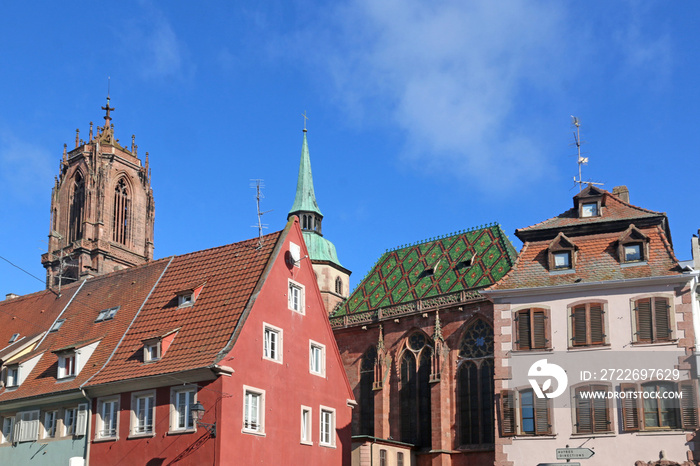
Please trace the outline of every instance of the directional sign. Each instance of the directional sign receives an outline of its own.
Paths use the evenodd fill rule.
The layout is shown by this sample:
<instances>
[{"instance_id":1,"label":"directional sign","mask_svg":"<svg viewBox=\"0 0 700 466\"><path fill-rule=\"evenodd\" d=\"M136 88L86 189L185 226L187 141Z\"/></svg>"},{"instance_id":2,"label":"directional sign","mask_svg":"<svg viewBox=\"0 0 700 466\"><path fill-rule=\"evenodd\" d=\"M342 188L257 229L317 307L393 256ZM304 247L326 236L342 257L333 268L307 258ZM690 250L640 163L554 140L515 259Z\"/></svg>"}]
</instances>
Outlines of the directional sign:
<instances>
[{"instance_id":1,"label":"directional sign","mask_svg":"<svg viewBox=\"0 0 700 466\"><path fill-rule=\"evenodd\" d=\"M592 457L595 453L594 451L588 448L557 448L556 451L556 459L588 459Z\"/></svg>"},{"instance_id":2,"label":"directional sign","mask_svg":"<svg viewBox=\"0 0 700 466\"><path fill-rule=\"evenodd\" d=\"M577 462L569 462L565 463L540 463L536 466L581 466L581 464Z\"/></svg>"}]
</instances>

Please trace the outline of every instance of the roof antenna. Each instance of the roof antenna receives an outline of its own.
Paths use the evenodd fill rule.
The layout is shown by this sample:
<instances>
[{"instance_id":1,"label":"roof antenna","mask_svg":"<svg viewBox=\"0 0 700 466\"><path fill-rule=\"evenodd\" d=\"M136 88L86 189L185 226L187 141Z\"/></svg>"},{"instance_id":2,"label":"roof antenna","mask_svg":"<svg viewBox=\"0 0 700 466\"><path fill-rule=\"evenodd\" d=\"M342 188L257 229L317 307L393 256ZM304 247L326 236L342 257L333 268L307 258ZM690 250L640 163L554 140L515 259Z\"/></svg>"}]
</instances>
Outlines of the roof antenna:
<instances>
[{"instance_id":1,"label":"roof antenna","mask_svg":"<svg viewBox=\"0 0 700 466\"><path fill-rule=\"evenodd\" d=\"M588 181L582 181L582 165L588 165L588 157L581 157L581 146L582 142L580 138L580 122L578 118L572 115L571 114L572 124L576 129L573 134L574 134L574 139L577 150L578 175L578 179L574 176L574 183L579 185L579 190L582 191L584 184L589 185L598 185L602 187L603 183Z\"/></svg>"},{"instance_id":2,"label":"roof antenna","mask_svg":"<svg viewBox=\"0 0 700 466\"><path fill-rule=\"evenodd\" d=\"M257 216L258 220L257 225L252 226L253 228L257 227L259 235L258 238L258 245L256 249L261 249L264 243L263 238L263 234L262 230L268 228L268 225L261 222L262 216L263 215L272 211L272 209L261 213L260 204L261 198L265 198L261 191L261 189L265 187L262 179L250 179L255 184L251 183L251 188L256 188L256 194Z\"/></svg>"}]
</instances>

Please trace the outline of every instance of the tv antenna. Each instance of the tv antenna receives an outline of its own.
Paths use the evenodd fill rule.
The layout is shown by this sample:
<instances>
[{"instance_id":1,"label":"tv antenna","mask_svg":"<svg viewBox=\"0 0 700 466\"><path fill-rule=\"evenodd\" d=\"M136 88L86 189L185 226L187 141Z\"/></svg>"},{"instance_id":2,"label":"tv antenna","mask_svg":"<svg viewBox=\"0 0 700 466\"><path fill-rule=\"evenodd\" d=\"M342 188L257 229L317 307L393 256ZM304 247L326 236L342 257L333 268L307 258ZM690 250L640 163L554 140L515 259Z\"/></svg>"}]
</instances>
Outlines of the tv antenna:
<instances>
[{"instance_id":1,"label":"tv antenna","mask_svg":"<svg viewBox=\"0 0 700 466\"><path fill-rule=\"evenodd\" d=\"M583 189L583 185L598 185L602 187L603 183L588 181L582 181L582 165L588 165L588 157L582 157L581 152L581 146L582 142L580 138L580 120L571 114L572 124L576 128L573 134L576 147L577 147L578 180L574 175L574 183L579 185L579 190L582 191Z\"/></svg>"},{"instance_id":2,"label":"tv antenna","mask_svg":"<svg viewBox=\"0 0 700 466\"><path fill-rule=\"evenodd\" d=\"M257 249L261 249L264 243L263 238L263 229L269 228L267 224L263 224L261 220L263 215L272 211L273 210L269 210L262 213L260 204L261 200L264 196L260 190L265 187L262 179L250 179L255 184L250 187L256 189L257 220L257 225L252 226L253 228L257 227L259 235L258 236L258 244Z\"/></svg>"}]
</instances>

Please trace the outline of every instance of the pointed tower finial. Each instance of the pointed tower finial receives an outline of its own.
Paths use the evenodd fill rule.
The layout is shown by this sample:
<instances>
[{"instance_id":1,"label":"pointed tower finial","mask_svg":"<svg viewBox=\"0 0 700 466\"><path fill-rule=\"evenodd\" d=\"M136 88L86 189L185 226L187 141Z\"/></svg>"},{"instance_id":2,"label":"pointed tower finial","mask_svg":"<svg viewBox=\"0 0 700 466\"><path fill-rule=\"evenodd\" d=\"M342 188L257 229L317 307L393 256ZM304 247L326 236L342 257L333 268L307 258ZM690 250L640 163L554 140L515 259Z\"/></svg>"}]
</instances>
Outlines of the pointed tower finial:
<instances>
[{"instance_id":1,"label":"pointed tower finial","mask_svg":"<svg viewBox=\"0 0 700 466\"><path fill-rule=\"evenodd\" d=\"M80 142L79 135L79 129L76 129L75 148L79 147L79 140Z\"/></svg>"},{"instance_id":2,"label":"pointed tower finial","mask_svg":"<svg viewBox=\"0 0 700 466\"><path fill-rule=\"evenodd\" d=\"M315 231L321 235L320 223L323 217L316 200L313 182L307 138L307 130L303 129L303 135L302 150L298 176L297 189L293 205L288 215L288 219L295 215L299 216L302 229L305 230ZM307 118L305 114L303 116Z\"/></svg>"},{"instance_id":3,"label":"pointed tower finial","mask_svg":"<svg viewBox=\"0 0 700 466\"><path fill-rule=\"evenodd\" d=\"M379 330L379 335L377 347L377 353L379 354L383 354L385 347L383 332L383 327L380 323Z\"/></svg>"},{"instance_id":4,"label":"pointed tower finial","mask_svg":"<svg viewBox=\"0 0 700 466\"><path fill-rule=\"evenodd\" d=\"M303 132L307 132L307 130L306 125L308 120L308 116L306 115L306 111L304 111L304 113L302 115L304 119L304 125Z\"/></svg>"},{"instance_id":5,"label":"pointed tower finial","mask_svg":"<svg viewBox=\"0 0 700 466\"><path fill-rule=\"evenodd\" d=\"M89 142L92 142L93 138L93 123L91 120L90 124L89 137Z\"/></svg>"},{"instance_id":6,"label":"pointed tower finial","mask_svg":"<svg viewBox=\"0 0 700 466\"><path fill-rule=\"evenodd\" d=\"M439 315L439 311L436 311L436 316L434 330L434 339L437 343L437 341L444 342L444 339L442 334L441 323Z\"/></svg>"}]
</instances>

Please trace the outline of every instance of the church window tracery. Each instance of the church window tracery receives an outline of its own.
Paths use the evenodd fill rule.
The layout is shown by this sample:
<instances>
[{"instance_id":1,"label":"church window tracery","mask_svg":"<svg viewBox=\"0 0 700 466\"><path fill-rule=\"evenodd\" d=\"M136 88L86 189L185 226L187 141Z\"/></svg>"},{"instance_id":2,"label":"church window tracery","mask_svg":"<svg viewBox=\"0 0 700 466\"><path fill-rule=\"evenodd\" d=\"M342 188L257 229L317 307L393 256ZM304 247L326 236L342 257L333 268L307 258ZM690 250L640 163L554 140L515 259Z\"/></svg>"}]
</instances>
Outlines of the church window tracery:
<instances>
[{"instance_id":1,"label":"church window tracery","mask_svg":"<svg viewBox=\"0 0 700 466\"><path fill-rule=\"evenodd\" d=\"M399 394L400 407L401 441L413 444L422 448L431 446L431 406L430 383L431 361L433 349L427 342L426 334L420 332L415 332L407 338L406 349L400 359Z\"/></svg>"},{"instance_id":2,"label":"church window tracery","mask_svg":"<svg viewBox=\"0 0 700 466\"><path fill-rule=\"evenodd\" d=\"M126 245L129 239L130 219L131 208L129 195L125 179L121 178L115 187L113 217L113 233L112 238L115 242Z\"/></svg>"},{"instance_id":3,"label":"church window tracery","mask_svg":"<svg viewBox=\"0 0 700 466\"><path fill-rule=\"evenodd\" d=\"M83 223L85 199L85 185L84 180L80 172L77 172L74 179L70 209L69 242L72 242L82 238L83 234Z\"/></svg>"}]
</instances>

